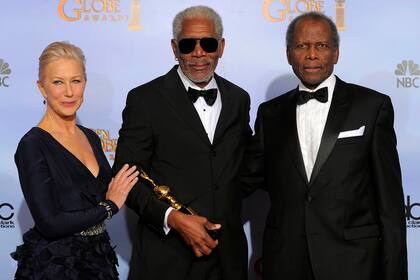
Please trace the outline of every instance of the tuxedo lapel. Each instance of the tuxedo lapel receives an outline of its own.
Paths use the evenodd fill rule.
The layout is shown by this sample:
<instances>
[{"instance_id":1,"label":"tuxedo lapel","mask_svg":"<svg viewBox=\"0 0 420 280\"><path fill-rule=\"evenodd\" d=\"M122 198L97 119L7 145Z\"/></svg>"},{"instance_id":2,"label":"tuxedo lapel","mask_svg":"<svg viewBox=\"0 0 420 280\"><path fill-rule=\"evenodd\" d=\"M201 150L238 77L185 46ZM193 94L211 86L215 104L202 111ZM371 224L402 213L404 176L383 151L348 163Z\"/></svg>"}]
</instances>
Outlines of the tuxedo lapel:
<instances>
[{"instance_id":1,"label":"tuxedo lapel","mask_svg":"<svg viewBox=\"0 0 420 280\"><path fill-rule=\"evenodd\" d=\"M317 156L311 176L309 187L311 187L322 167L328 158L334 146L345 120L346 120L350 106L350 99L349 94L346 90L345 83L337 77L336 84L334 91L333 97L325 126Z\"/></svg>"},{"instance_id":2,"label":"tuxedo lapel","mask_svg":"<svg viewBox=\"0 0 420 280\"><path fill-rule=\"evenodd\" d=\"M199 137L200 139L208 145L212 145L211 144L197 112L188 96L184 86L177 72L177 66L174 66L164 77L164 81L163 90L161 90L161 93L168 102L173 110L174 114L180 117L180 119L186 123Z\"/></svg>"},{"instance_id":3,"label":"tuxedo lapel","mask_svg":"<svg viewBox=\"0 0 420 280\"><path fill-rule=\"evenodd\" d=\"M285 111L286 120L280 119L281 122L286 124L286 127L284 129L287 138L285 142L289 144L289 150L291 154L291 157L303 180L307 183L309 182L305 169L304 163L301 150L298 134L297 128L296 111L296 96L298 92L298 89L295 89L290 95L288 99L288 103L285 109L286 113Z\"/></svg>"},{"instance_id":4,"label":"tuxedo lapel","mask_svg":"<svg viewBox=\"0 0 420 280\"><path fill-rule=\"evenodd\" d=\"M229 120L230 118L234 118L237 116L231 111L234 107L234 102L233 98L232 93L228 93L224 83L223 82L215 73L215 78L218 88L220 96L221 96L222 106L219 118L217 122L213 144L217 144L224 132L230 121Z\"/></svg>"}]
</instances>

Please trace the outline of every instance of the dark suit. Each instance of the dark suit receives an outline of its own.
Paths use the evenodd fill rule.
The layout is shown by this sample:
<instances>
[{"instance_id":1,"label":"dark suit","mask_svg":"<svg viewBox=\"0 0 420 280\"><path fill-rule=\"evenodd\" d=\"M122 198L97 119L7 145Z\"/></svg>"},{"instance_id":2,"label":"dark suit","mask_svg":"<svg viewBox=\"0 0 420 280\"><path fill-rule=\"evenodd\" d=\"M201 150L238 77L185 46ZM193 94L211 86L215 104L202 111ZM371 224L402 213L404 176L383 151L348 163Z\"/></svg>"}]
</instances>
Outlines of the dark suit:
<instances>
[{"instance_id":1,"label":"dark suit","mask_svg":"<svg viewBox=\"0 0 420 280\"><path fill-rule=\"evenodd\" d=\"M223 279L247 279L247 244L240 217L241 205L238 171L243 155L246 142L251 133L249 126L249 112L250 100L248 94L239 87L216 75L215 78L221 95L222 107L215 133L213 144L210 143L199 117L179 77L176 66L165 75L134 89L128 94L126 106L123 112L123 122L117 149L114 170L118 170L125 163L135 164L145 169L156 182L170 186L172 194L181 202L190 206L199 214L222 225L218 248L213 254L218 254ZM173 229L167 236L163 231L164 214L169 205L158 200L147 185L142 182L135 185L128 197L126 204L140 216L135 235L133 252L130 268L129 279L177 279L181 280L192 279L200 279L206 274L190 275L195 265L206 263L206 258L194 258L192 250Z\"/></svg>"},{"instance_id":2,"label":"dark suit","mask_svg":"<svg viewBox=\"0 0 420 280\"><path fill-rule=\"evenodd\" d=\"M393 110L389 97L369 89L346 83L337 78L332 101L317 157L310 180L307 179L297 132L296 115L296 89L262 104L259 108L256 123L256 134L250 147L247 170L244 174L254 181L253 189L257 183L265 186L269 193L271 206L266 223L263 243L263 269L264 279L285 279L290 280L311 279L310 273L317 280L402 280L407 279L406 238L403 195L399 162L396 147L396 139L393 127ZM340 132L358 129L365 125L364 135L337 139Z\"/></svg>"}]
</instances>

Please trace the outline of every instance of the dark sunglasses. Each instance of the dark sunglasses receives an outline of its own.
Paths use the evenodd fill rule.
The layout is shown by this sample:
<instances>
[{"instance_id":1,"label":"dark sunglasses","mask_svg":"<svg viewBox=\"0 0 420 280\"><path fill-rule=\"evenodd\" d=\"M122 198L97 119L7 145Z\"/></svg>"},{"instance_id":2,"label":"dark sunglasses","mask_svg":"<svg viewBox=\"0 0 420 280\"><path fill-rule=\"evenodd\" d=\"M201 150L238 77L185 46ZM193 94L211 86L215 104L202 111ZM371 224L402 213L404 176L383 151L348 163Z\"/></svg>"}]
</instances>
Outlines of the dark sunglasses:
<instances>
[{"instance_id":1,"label":"dark sunglasses","mask_svg":"<svg viewBox=\"0 0 420 280\"><path fill-rule=\"evenodd\" d=\"M200 46L204 51L208 53L212 53L216 51L218 47L218 40L214 38L208 37L210 38L202 38L198 39L192 38L187 38L181 39L178 43L178 47L179 51L183 54L188 54L192 52L195 49L197 41L199 42Z\"/></svg>"}]
</instances>

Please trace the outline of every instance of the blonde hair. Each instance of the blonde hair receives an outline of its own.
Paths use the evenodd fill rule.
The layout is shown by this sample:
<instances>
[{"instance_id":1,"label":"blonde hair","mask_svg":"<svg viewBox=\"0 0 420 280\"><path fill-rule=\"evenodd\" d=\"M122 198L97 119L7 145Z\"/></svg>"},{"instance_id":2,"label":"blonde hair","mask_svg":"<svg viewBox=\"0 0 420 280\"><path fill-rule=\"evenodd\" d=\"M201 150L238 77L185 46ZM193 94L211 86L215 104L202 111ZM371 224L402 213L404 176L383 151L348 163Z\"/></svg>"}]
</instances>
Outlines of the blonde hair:
<instances>
[{"instance_id":1,"label":"blonde hair","mask_svg":"<svg viewBox=\"0 0 420 280\"><path fill-rule=\"evenodd\" d=\"M54 42L50 44L44 49L39 58L39 68L38 79L41 80L42 78L43 72L46 66L51 63L61 58L73 59L81 62L84 76L86 81L85 57L82 50L78 47L66 41L60 42Z\"/></svg>"}]
</instances>

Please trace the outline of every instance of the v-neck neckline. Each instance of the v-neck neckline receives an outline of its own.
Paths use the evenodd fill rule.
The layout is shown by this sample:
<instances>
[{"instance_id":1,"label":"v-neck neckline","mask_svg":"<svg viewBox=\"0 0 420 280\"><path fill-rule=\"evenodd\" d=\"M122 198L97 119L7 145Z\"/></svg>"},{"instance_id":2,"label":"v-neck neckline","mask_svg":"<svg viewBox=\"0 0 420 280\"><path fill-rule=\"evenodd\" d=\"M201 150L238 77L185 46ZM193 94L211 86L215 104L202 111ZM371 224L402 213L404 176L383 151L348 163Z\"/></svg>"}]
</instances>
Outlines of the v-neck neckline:
<instances>
[{"instance_id":1,"label":"v-neck neckline","mask_svg":"<svg viewBox=\"0 0 420 280\"><path fill-rule=\"evenodd\" d=\"M101 166L98 159L95 149L89 137L81 126L78 125L76 126L80 129L87 139L93 153L98 166L98 174L95 176L85 164L62 144L50 133L47 131L37 126L33 128L35 128L38 130L42 132L50 138L62 148L65 152L69 154L90 174L93 178L98 179L99 176L101 171Z\"/></svg>"}]
</instances>

